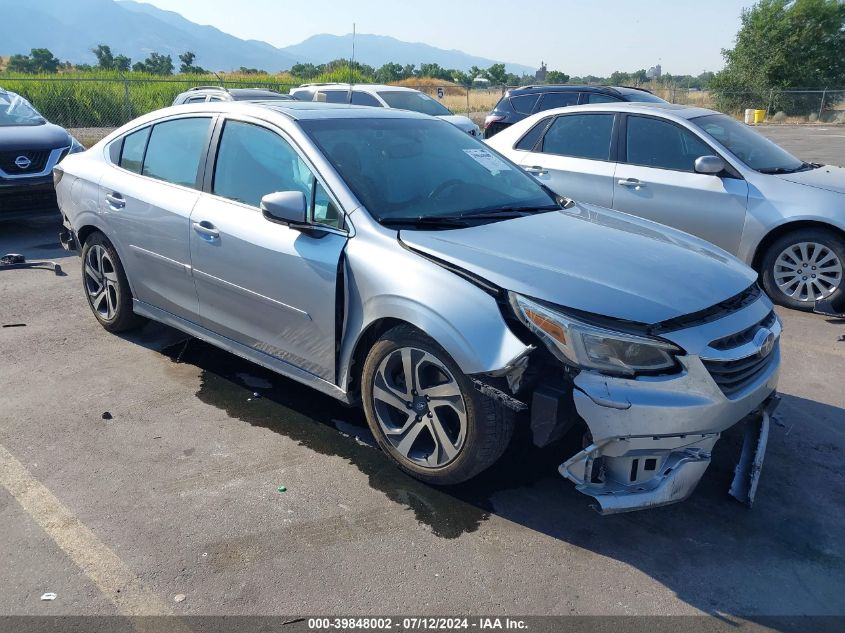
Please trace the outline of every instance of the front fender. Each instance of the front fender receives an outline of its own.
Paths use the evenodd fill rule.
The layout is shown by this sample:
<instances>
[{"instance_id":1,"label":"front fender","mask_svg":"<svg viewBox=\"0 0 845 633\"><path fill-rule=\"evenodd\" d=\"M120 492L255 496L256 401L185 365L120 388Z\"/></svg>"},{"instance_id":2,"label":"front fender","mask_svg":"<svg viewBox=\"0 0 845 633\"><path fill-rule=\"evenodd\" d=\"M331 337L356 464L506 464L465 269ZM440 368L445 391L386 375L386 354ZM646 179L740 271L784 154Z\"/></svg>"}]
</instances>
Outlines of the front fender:
<instances>
[{"instance_id":1,"label":"front fender","mask_svg":"<svg viewBox=\"0 0 845 633\"><path fill-rule=\"evenodd\" d=\"M365 248L359 248L355 238L348 243L346 255L346 325L342 341L339 368L339 386L345 390L349 383L352 358L363 335L371 325L383 319L395 319L412 325L429 336L445 349L465 374L490 372L504 368L515 358L527 351L528 347L514 335L508 327L495 300L490 294L454 273L402 247L395 239L367 243Z\"/></svg>"}]
</instances>

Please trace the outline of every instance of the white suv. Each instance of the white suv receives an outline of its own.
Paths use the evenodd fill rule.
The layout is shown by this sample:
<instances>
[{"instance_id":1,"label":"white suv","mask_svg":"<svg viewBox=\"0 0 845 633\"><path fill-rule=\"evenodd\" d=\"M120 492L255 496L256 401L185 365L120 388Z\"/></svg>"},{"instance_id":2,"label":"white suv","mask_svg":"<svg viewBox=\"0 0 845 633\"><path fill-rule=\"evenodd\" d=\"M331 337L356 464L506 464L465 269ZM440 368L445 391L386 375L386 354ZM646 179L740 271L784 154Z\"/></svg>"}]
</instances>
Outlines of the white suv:
<instances>
[{"instance_id":1,"label":"white suv","mask_svg":"<svg viewBox=\"0 0 845 633\"><path fill-rule=\"evenodd\" d=\"M462 115L456 115L432 97L418 90L399 86L370 84L319 83L304 84L290 91L290 95L298 100L334 103L346 103L365 106L391 108L413 111L438 117L448 121L474 137L480 137L480 128L467 117Z\"/></svg>"}]
</instances>

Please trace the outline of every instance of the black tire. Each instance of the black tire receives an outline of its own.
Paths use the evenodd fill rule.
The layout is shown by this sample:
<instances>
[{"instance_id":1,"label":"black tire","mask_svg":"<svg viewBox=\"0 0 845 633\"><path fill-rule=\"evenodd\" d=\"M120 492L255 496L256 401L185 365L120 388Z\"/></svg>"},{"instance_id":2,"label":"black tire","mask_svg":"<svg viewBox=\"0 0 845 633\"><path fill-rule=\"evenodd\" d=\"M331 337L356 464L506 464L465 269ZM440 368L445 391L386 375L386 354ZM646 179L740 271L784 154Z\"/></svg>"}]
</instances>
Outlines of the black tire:
<instances>
[{"instance_id":1,"label":"black tire","mask_svg":"<svg viewBox=\"0 0 845 633\"><path fill-rule=\"evenodd\" d=\"M85 240L82 251L82 278L83 290L93 314L103 328L112 333L122 332L134 329L144 324L146 320L133 312L131 291L120 259L112 244L102 232L96 231ZM92 260L97 260L96 255L104 251L106 257L89 269ZM99 279L101 292L97 291L97 272L101 272ZM97 271L98 266L104 270Z\"/></svg>"},{"instance_id":2,"label":"black tire","mask_svg":"<svg viewBox=\"0 0 845 633\"><path fill-rule=\"evenodd\" d=\"M841 265L845 265L845 241L842 237L831 231L819 228L809 228L795 230L779 238L769 246L761 261L761 284L774 303L793 309L805 311L812 311L815 306L815 301L798 297L791 297L781 290L776 283L775 276L777 260L781 253L792 246L805 242L819 244L830 250L838 259ZM826 297L831 299L835 302L841 301L845 292L845 280L840 273L838 287L834 292Z\"/></svg>"},{"instance_id":3,"label":"black tire","mask_svg":"<svg viewBox=\"0 0 845 633\"><path fill-rule=\"evenodd\" d=\"M364 363L362 374L362 398L368 425L383 451L403 470L419 480L436 485L452 485L471 479L496 462L504 452L512 438L514 426L514 416L512 412L479 392L469 378L465 376L446 351L426 335L409 326L403 325L389 330L371 348ZM373 394L376 375L382 362L395 352L404 348L414 348L432 355L451 373L463 399L466 413L466 430L463 443L453 460L440 467L420 466L399 452L388 439L376 416L376 402Z\"/></svg>"}]
</instances>

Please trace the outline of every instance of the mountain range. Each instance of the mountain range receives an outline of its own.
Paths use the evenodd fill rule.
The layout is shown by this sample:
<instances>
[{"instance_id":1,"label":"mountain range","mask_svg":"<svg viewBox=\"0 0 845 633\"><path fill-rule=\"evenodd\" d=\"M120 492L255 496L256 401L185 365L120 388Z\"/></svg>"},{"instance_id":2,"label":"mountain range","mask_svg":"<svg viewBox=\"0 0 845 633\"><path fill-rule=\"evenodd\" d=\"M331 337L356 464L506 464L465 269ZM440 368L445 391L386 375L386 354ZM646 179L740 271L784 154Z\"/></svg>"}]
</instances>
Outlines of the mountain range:
<instances>
[{"instance_id":1,"label":"mountain range","mask_svg":"<svg viewBox=\"0 0 845 633\"><path fill-rule=\"evenodd\" d=\"M31 0L27 2L16 0L0 0L0 56L29 52L31 48L47 48L60 59L78 63L96 63L91 49L100 44L109 44L113 53L128 55L133 61L141 61L152 52L171 55L178 66L178 54L189 50L196 54L196 64L213 70L228 71L242 67L256 68L272 72L287 69L297 62L320 64L339 58L348 58L352 49L352 35L315 35L296 45L279 48L262 41L241 39L210 26L197 24L176 13L131 0ZM408 43L388 36L359 34L356 38L356 60L377 68L387 62L406 64L437 63L442 67L466 70L473 66L484 68L501 61L471 55L462 51L441 49L422 43ZM506 63L507 70L516 74L533 73L534 69L524 65Z\"/></svg>"}]
</instances>

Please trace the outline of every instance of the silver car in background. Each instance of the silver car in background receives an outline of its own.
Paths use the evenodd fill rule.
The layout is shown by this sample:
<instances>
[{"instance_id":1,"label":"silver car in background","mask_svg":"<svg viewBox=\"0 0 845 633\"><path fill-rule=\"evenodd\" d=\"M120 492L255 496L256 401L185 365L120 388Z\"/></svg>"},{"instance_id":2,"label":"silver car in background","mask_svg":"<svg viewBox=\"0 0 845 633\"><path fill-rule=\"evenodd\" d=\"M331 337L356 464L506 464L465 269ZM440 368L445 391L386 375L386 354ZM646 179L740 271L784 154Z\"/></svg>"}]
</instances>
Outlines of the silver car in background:
<instances>
[{"instance_id":1,"label":"silver car in background","mask_svg":"<svg viewBox=\"0 0 845 633\"><path fill-rule=\"evenodd\" d=\"M780 323L750 268L704 241L642 219L559 198L507 160L450 124L412 112L304 102L190 104L158 111L127 124L83 154L69 157L54 174L64 221L63 244L81 253L84 293L97 320L112 333L155 319L348 403L360 403L382 449L405 471L432 484L455 484L475 476L502 456L517 424L528 425L533 442L541 447L574 432L584 448L561 463L560 471L608 513L678 502L691 494L710 461L711 449L723 431L746 420L754 447L764 447L778 376ZM752 498L763 450L751 450L738 471L733 494L748 501Z\"/></svg>"},{"instance_id":2,"label":"silver car in background","mask_svg":"<svg viewBox=\"0 0 845 633\"><path fill-rule=\"evenodd\" d=\"M712 110L667 104L617 103L570 107L537 114L519 122L486 142L525 168L556 193L650 219L706 239L738 257L759 272L761 284L775 302L795 309L812 310L816 300L845 298L845 168L802 162L743 123Z\"/></svg>"}]
</instances>

